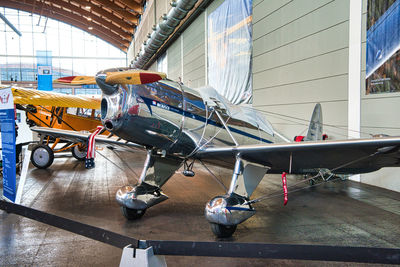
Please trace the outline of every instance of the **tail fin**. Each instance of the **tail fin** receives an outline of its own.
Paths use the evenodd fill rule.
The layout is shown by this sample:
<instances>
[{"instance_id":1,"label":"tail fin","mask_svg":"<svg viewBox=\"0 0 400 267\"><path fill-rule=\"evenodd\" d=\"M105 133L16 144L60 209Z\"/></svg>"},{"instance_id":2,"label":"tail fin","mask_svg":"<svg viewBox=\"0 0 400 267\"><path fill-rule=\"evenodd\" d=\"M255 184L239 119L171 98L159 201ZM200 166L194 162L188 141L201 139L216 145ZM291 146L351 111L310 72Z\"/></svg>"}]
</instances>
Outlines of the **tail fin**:
<instances>
[{"instance_id":1,"label":"tail fin","mask_svg":"<svg viewBox=\"0 0 400 267\"><path fill-rule=\"evenodd\" d=\"M318 102L315 106L311 119L306 137L305 136L305 141L311 141L322 140L323 132L323 121L321 104Z\"/></svg>"}]
</instances>

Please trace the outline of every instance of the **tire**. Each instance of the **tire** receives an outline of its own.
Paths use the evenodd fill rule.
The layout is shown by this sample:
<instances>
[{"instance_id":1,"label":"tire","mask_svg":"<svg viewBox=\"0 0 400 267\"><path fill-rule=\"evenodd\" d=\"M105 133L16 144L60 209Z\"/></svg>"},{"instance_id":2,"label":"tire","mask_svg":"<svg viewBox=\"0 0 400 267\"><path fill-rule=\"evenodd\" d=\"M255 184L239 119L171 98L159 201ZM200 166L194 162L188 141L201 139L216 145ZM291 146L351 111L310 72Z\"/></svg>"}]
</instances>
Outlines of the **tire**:
<instances>
[{"instance_id":1,"label":"tire","mask_svg":"<svg viewBox=\"0 0 400 267\"><path fill-rule=\"evenodd\" d=\"M220 238L224 238L231 237L235 231L237 227L237 225L233 225L229 226L213 223L210 223L212 231L216 237Z\"/></svg>"},{"instance_id":2,"label":"tire","mask_svg":"<svg viewBox=\"0 0 400 267\"><path fill-rule=\"evenodd\" d=\"M122 205L121 210L125 218L129 220L136 220L141 218L145 213L146 209L141 210L139 209L131 209L123 206Z\"/></svg>"},{"instance_id":3,"label":"tire","mask_svg":"<svg viewBox=\"0 0 400 267\"><path fill-rule=\"evenodd\" d=\"M71 151L74 158L75 158L80 161L84 161L86 157L87 153L86 146L83 146L77 145L73 147Z\"/></svg>"},{"instance_id":4,"label":"tire","mask_svg":"<svg viewBox=\"0 0 400 267\"><path fill-rule=\"evenodd\" d=\"M50 147L46 145L38 145L33 148L31 156L31 161L33 165L37 168L41 169L45 169L47 168L53 163L54 159L54 153Z\"/></svg>"}]
</instances>

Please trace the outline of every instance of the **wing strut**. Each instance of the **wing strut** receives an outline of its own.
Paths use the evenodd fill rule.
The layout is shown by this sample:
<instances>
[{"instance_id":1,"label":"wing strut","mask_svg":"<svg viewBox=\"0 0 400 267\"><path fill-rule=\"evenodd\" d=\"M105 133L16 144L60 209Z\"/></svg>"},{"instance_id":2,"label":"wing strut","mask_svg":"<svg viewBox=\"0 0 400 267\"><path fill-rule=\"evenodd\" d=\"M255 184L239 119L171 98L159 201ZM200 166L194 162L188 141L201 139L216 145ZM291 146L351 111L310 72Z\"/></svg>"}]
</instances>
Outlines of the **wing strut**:
<instances>
[{"instance_id":1,"label":"wing strut","mask_svg":"<svg viewBox=\"0 0 400 267\"><path fill-rule=\"evenodd\" d=\"M233 136L230 130L229 131L229 127L226 124L226 123L222 117L216 109L215 112L217 115L220 121L223 125L226 130L231 138L237 147L239 145L238 143Z\"/></svg>"}]
</instances>

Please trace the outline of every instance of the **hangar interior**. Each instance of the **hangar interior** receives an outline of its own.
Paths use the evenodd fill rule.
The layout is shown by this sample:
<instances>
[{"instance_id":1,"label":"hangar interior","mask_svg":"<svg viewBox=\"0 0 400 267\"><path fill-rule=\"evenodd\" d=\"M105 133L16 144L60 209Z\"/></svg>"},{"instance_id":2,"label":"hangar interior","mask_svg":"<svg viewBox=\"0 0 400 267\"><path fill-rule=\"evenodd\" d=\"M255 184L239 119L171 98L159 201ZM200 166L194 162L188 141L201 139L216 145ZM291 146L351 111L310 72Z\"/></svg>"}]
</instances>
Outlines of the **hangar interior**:
<instances>
[{"instance_id":1,"label":"hangar interior","mask_svg":"<svg viewBox=\"0 0 400 267\"><path fill-rule=\"evenodd\" d=\"M400 120L396 113L400 100L400 91L373 93L367 87L367 53L368 9L373 0L309 0L242 0L180 0L172 2L165 0L100 0L76 1L72 0L24 1L1 1L0 10L16 27L21 27L23 38L19 37L3 22L0 58L2 85L15 84L17 80L10 80L13 64L17 63L19 87L37 88L36 50L52 50L53 78L74 75L95 75L94 71L114 67L131 67L166 73L168 78L192 88L212 86L234 103L254 108L266 117L276 130L291 140L296 136L305 135L315 104L322 105L324 132L330 140L382 136L399 136ZM51 168L44 170L35 169L30 165L21 204L125 234L147 239L198 240L219 240L210 235L208 223L204 219L204 204L210 197L225 193L202 165L195 167L196 174L202 179L189 180L178 172L174 180L165 187L172 199L151 210L141 221L127 222L120 214L114 199L118 187L127 182L134 184L139 176L146 157L145 152L103 148L96 160L96 168L87 172L82 164L62 154L56 158ZM261 214L250 219L239 228L236 236L226 241L390 247L399 248L399 241L400 173L399 168L384 168L375 172L351 176L350 181L327 183L313 189L307 188L292 194L294 200L288 214L281 206L281 198L261 203L258 210ZM120 251L79 236L23 218L2 213L0 261L7 265L116 265L120 259ZM281 260L245 260L196 257L196 263L217 266L241 266L250 262L253 266L310 264L308 262ZM268 174L255 193L256 198L282 189L280 177ZM59 85L54 87L55 92L97 95L99 88ZM172 15L182 16L162 43L157 43L156 35L160 25L170 23ZM188 266L194 258L167 256L167 263L173 266ZM232 170L213 167L212 171L228 186ZM170 11L177 7L182 11L184 6L194 6L183 14ZM31 132L21 125L20 141ZM30 16L31 26L19 22L23 16ZM288 176L288 182L297 185L300 177ZM183 210L188 211L184 221L179 219ZM90 258L94 253L99 255L93 262ZM24 78L22 68L29 74ZM29 52L22 48L31 45ZM23 36L31 40L24 43ZM388 0L393 6L398 2ZM333 219L330 214L340 214ZM80 247L78 254L73 248ZM313 262L319 266L324 262Z\"/></svg>"}]
</instances>

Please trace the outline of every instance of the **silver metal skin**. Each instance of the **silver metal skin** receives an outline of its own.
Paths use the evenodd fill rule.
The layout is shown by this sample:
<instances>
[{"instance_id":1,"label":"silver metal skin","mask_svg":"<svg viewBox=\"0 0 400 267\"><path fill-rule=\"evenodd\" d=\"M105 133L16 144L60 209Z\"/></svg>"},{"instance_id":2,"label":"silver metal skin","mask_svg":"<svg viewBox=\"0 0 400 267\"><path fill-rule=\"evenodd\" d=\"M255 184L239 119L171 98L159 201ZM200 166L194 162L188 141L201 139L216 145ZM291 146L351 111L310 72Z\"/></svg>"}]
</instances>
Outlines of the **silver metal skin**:
<instances>
[{"instance_id":1,"label":"silver metal skin","mask_svg":"<svg viewBox=\"0 0 400 267\"><path fill-rule=\"evenodd\" d=\"M156 151L149 149L147 151L147 155L142 172L137 185L133 186L124 186L119 189L116 194L116 199L119 204L124 207L135 210L144 210L168 199L168 196L161 192L161 187L175 172L181 165L181 159L163 157L163 155L158 155Z\"/></svg>"},{"instance_id":2,"label":"silver metal skin","mask_svg":"<svg viewBox=\"0 0 400 267\"><path fill-rule=\"evenodd\" d=\"M104 82L108 71L123 71L123 68L103 71L97 75L98 84L103 92L101 107L101 117L103 125L112 133L130 142L146 147L148 152L143 171L136 186L124 187L117 192L117 200L122 206L132 209L145 209L168 198L161 192L161 188L182 164L187 159L197 159L223 167L234 168L230 187L226 195L213 198L206 206L205 213L207 220L215 226L235 226L255 214L255 210L247 203L250 197L267 171L274 173L280 173L290 171L295 174L311 173L323 168L334 169L338 173L360 173L373 171L385 166L400 166L400 138L385 138L379 139L289 143L273 130L269 123L261 115L251 108L245 108L231 104L210 87L206 87L194 90L183 85L166 79L147 84L135 85L120 84L115 87ZM322 122L321 107L317 106L313 122L317 126ZM229 228L217 227L214 233L228 231ZM387 152L379 151L380 147L395 147ZM317 127L313 135L321 135L322 127Z\"/></svg>"},{"instance_id":3,"label":"silver metal skin","mask_svg":"<svg viewBox=\"0 0 400 267\"><path fill-rule=\"evenodd\" d=\"M132 209L137 210L144 210L148 208L164 201L168 199L168 196L162 193L161 191L147 185L147 184L143 183L142 185L138 185L133 187L128 185L120 188L116 194L116 199L118 203L122 206Z\"/></svg>"},{"instance_id":4,"label":"silver metal skin","mask_svg":"<svg viewBox=\"0 0 400 267\"><path fill-rule=\"evenodd\" d=\"M232 194L234 192L236 185L238 177L242 172L243 168L243 163L240 157L240 155L239 153L236 157L236 161L234 169L233 174L230 185L228 192L228 194Z\"/></svg>"},{"instance_id":5,"label":"silver metal skin","mask_svg":"<svg viewBox=\"0 0 400 267\"><path fill-rule=\"evenodd\" d=\"M236 157L236 161L229 189L226 195L216 197L209 201L205 208L205 218L211 223L227 226L234 226L246 220L255 214L255 209L249 204L245 204L248 202L249 198L267 171L268 167L248 163L242 160L239 153Z\"/></svg>"},{"instance_id":6,"label":"silver metal skin","mask_svg":"<svg viewBox=\"0 0 400 267\"><path fill-rule=\"evenodd\" d=\"M119 189L116 195L117 202L121 205L130 209L143 210L148 208L169 198L161 192L161 187L174 173L181 165L185 158L193 155L205 145L210 146L255 144L276 141L274 136L249 123L232 118L228 111L217 107L209 107L203 100L199 93L178 83L166 80L150 84L112 87L99 83L104 92L101 106L102 122L109 131L122 138L149 148L142 173L136 186L126 186ZM206 216L209 221L224 225L235 225L252 216L256 212L247 205L243 205L245 198L234 193L236 188L236 183L243 170L243 165L239 157L238 157L230 189L227 196L213 200L206 206L210 208ZM104 81L104 74L100 74L97 79ZM164 157L159 155L156 151L163 151ZM226 209L230 211L225 214Z\"/></svg>"},{"instance_id":7,"label":"silver metal skin","mask_svg":"<svg viewBox=\"0 0 400 267\"><path fill-rule=\"evenodd\" d=\"M230 194L232 195L218 196L214 198L206 205L205 210L205 216L208 222L227 226L231 226L239 224L246 220L255 214L256 211L248 204L242 204L247 202L244 197L234 194Z\"/></svg>"},{"instance_id":8,"label":"silver metal skin","mask_svg":"<svg viewBox=\"0 0 400 267\"><path fill-rule=\"evenodd\" d=\"M222 119L222 123L215 112L205 103L199 93L178 83L167 80L141 85L121 85L110 94L110 87L105 87L101 107L102 121L107 129L116 135L128 141L148 147L153 147L160 150L165 150L166 154L184 158L194 154L206 144L208 147L217 146L235 145L234 139L238 145L268 143L277 142L277 137L263 131L255 125L232 118L224 111L219 110L219 114ZM230 165L234 162L228 162L222 165ZM225 130L223 123L230 131Z\"/></svg>"}]
</instances>

